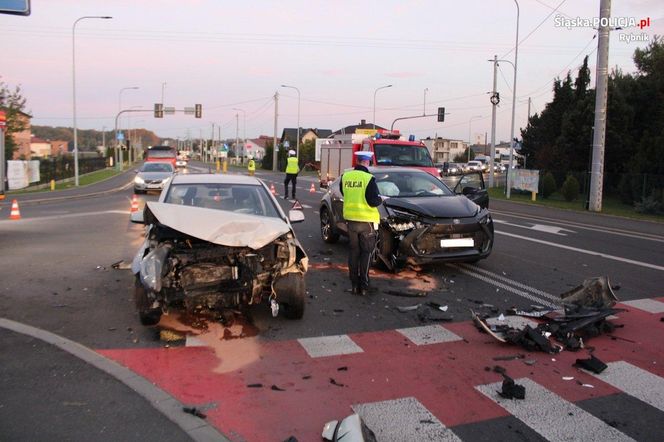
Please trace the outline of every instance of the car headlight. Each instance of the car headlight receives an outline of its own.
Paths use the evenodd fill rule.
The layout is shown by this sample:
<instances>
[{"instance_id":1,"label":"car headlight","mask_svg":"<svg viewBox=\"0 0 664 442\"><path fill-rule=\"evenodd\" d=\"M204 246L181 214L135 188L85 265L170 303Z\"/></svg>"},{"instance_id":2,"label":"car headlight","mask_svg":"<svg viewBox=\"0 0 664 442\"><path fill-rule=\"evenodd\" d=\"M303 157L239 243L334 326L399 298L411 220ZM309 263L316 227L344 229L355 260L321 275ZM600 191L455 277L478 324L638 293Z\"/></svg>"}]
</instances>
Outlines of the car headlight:
<instances>
[{"instance_id":1,"label":"car headlight","mask_svg":"<svg viewBox=\"0 0 664 442\"><path fill-rule=\"evenodd\" d=\"M141 177L137 176L136 176L134 180L134 183L137 184L144 184L145 182Z\"/></svg>"},{"instance_id":2,"label":"car headlight","mask_svg":"<svg viewBox=\"0 0 664 442\"><path fill-rule=\"evenodd\" d=\"M492 215L488 214L479 220L479 224L487 224L491 222L491 216Z\"/></svg>"},{"instance_id":3,"label":"car headlight","mask_svg":"<svg viewBox=\"0 0 664 442\"><path fill-rule=\"evenodd\" d=\"M413 222L409 221L410 222L388 222L389 227L393 230L397 232L400 232L414 229L415 228L415 224Z\"/></svg>"}]
</instances>

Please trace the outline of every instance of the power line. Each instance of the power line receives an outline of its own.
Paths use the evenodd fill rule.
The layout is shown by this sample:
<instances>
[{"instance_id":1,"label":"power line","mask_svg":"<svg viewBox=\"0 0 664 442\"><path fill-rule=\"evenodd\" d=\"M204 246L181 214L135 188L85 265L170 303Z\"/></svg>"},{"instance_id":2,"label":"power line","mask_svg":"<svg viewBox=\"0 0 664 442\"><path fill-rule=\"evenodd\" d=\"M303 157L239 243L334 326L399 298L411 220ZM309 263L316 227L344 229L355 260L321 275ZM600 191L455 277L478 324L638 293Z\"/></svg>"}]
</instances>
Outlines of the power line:
<instances>
[{"instance_id":1,"label":"power line","mask_svg":"<svg viewBox=\"0 0 664 442\"><path fill-rule=\"evenodd\" d=\"M522 39L520 40L518 44L520 45L525 41L545 23L551 16L555 12L568 0L562 0L558 6L549 13L541 22ZM500 58L504 58L512 52L514 51L515 47L512 47L509 51L500 57Z\"/></svg>"}]
</instances>

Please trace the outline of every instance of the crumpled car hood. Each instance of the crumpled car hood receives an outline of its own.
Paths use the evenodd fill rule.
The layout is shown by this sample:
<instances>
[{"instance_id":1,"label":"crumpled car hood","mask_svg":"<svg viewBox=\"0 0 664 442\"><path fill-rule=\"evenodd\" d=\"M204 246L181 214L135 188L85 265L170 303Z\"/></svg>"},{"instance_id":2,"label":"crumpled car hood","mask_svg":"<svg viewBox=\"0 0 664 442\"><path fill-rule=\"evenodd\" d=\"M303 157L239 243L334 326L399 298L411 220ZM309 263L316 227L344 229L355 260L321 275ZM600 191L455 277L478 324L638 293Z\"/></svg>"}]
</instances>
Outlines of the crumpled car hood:
<instances>
[{"instance_id":1,"label":"crumpled car hood","mask_svg":"<svg viewBox=\"0 0 664 442\"><path fill-rule=\"evenodd\" d=\"M464 196L447 196L443 197L423 197L401 198L389 198L383 203L388 207L399 210L404 210L433 218L463 218L475 216L478 210L478 206Z\"/></svg>"},{"instance_id":2,"label":"crumpled car hood","mask_svg":"<svg viewBox=\"0 0 664 442\"><path fill-rule=\"evenodd\" d=\"M291 231L290 226L284 221L278 218L271 218L196 207L154 202L147 202L147 206L159 223L190 236L219 245L233 247L248 247L256 250L261 248L283 235Z\"/></svg>"}]
</instances>

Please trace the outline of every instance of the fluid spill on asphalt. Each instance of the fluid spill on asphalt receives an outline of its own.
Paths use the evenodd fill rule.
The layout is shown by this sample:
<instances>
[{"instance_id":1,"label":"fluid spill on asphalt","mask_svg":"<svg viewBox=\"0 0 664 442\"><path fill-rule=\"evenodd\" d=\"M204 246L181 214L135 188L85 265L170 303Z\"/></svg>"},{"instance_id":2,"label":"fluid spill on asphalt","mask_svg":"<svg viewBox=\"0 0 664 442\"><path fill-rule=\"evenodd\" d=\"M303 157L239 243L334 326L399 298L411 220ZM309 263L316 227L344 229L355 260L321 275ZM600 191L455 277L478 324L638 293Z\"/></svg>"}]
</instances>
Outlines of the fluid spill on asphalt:
<instances>
[{"instance_id":1,"label":"fluid spill on asphalt","mask_svg":"<svg viewBox=\"0 0 664 442\"><path fill-rule=\"evenodd\" d=\"M164 330L182 334L190 338L190 342L194 341L195 345L208 347L214 351L220 363L213 371L217 373L228 373L242 368L254 362L260 358L260 345L258 341L258 329L244 317L238 315L232 323L224 325L216 321L212 316L172 312L167 315L162 315L158 327Z\"/></svg>"},{"instance_id":2,"label":"fluid spill on asphalt","mask_svg":"<svg viewBox=\"0 0 664 442\"><path fill-rule=\"evenodd\" d=\"M406 288L418 291L424 291L426 292L438 289L438 285L434 277L424 274L419 271L409 269L405 269L396 274L370 269L370 276L378 280L388 282L392 288L394 288L393 281L402 281L408 284ZM348 265L339 263L309 263L309 270L330 270L343 272L346 279L348 272Z\"/></svg>"}]
</instances>

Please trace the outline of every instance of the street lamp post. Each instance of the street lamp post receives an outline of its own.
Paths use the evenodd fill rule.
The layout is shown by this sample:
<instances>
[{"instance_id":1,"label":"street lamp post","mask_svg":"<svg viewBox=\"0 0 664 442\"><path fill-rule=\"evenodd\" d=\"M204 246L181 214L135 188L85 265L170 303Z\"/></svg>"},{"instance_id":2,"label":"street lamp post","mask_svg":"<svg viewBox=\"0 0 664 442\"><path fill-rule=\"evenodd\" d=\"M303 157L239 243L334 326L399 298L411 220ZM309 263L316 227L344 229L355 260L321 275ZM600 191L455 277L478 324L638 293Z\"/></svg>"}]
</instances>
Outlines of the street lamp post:
<instances>
[{"instance_id":1,"label":"street lamp post","mask_svg":"<svg viewBox=\"0 0 664 442\"><path fill-rule=\"evenodd\" d=\"M238 108L233 108L233 110L240 111L243 113L243 153L246 146L246 112L244 109Z\"/></svg>"},{"instance_id":2,"label":"street lamp post","mask_svg":"<svg viewBox=\"0 0 664 442\"><path fill-rule=\"evenodd\" d=\"M426 98L427 92L430 90L427 88L425 88L424 91L423 109L423 116L426 116Z\"/></svg>"},{"instance_id":3,"label":"street lamp post","mask_svg":"<svg viewBox=\"0 0 664 442\"><path fill-rule=\"evenodd\" d=\"M297 87L285 85L281 85L281 87L287 88L291 88L296 90L298 94L298 112L297 123L298 127L297 132L296 152L296 156L299 160L299 151L300 139L301 135L300 134L300 101L301 103L300 93L299 89Z\"/></svg>"},{"instance_id":4,"label":"street lamp post","mask_svg":"<svg viewBox=\"0 0 664 442\"><path fill-rule=\"evenodd\" d=\"M164 102L164 89L167 83L168 82L162 82L161 89L161 103L163 106Z\"/></svg>"},{"instance_id":5,"label":"street lamp post","mask_svg":"<svg viewBox=\"0 0 664 442\"><path fill-rule=\"evenodd\" d=\"M470 157L471 145L471 124L474 119L482 118L481 114L477 116L474 116L469 119L469 123L468 148L468 163L471 159Z\"/></svg>"},{"instance_id":6,"label":"street lamp post","mask_svg":"<svg viewBox=\"0 0 664 442\"><path fill-rule=\"evenodd\" d=\"M75 58L75 34L76 26L81 20L88 19L111 19L111 16L83 16L74 21L72 28L72 83L73 105L73 129L74 151L75 186L79 186L78 150L77 133L76 102L76 91Z\"/></svg>"},{"instance_id":7,"label":"street lamp post","mask_svg":"<svg viewBox=\"0 0 664 442\"><path fill-rule=\"evenodd\" d=\"M506 198L510 198L511 194L510 189L510 183L513 166L514 137L515 115L516 98L517 78L518 42L519 44L519 20L520 8L517 0L514 0L517 10L516 36L515 43L514 72L513 82L512 111L512 115L510 137L510 145L509 166L506 183Z\"/></svg>"},{"instance_id":8,"label":"street lamp post","mask_svg":"<svg viewBox=\"0 0 664 442\"><path fill-rule=\"evenodd\" d=\"M126 90L136 90L140 88L137 86L132 86L130 87L124 87L119 90L118 97L118 111L119 113L122 109L122 93ZM116 159L115 157L116 164L119 164L120 156L119 148L117 149L116 150Z\"/></svg>"},{"instance_id":9,"label":"street lamp post","mask_svg":"<svg viewBox=\"0 0 664 442\"><path fill-rule=\"evenodd\" d=\"M375 122L376 116L375 118L376 112L376 95L378 91L379 90L392 87L393 85L390 85L392 84L376 88L374 93L373 110L373 129L375 130Z\"/></svg>"}]
</instances>

